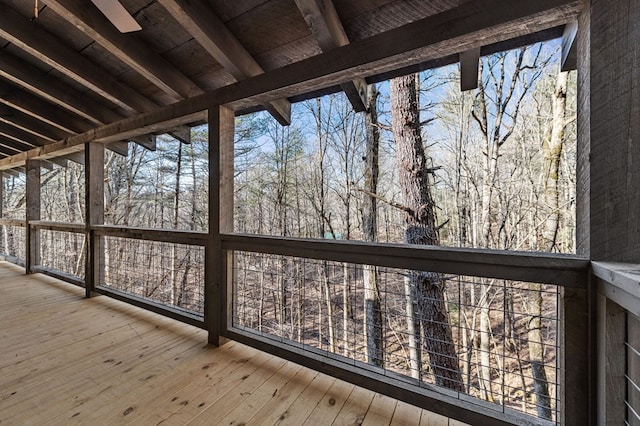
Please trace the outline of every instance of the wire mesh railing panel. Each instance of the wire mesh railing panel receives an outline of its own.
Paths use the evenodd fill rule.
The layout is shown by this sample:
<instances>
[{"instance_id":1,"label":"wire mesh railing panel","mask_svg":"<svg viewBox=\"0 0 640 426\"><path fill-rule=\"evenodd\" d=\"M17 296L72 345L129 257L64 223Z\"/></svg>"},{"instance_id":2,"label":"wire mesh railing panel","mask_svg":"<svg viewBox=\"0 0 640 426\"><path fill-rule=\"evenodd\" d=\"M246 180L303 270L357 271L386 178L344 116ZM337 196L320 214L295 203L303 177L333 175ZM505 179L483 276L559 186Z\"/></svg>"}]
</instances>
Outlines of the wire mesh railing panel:
<instances>
[{"instance_id":1,"label":"wire mesh railing panel","mask_svg":"<svg viewBox=\"0 0 640 426\"><path fill-rule=\"evenodd\" d=\"M99 285L131 294L200 315L204 313L204 247L181 244L105 236L104 241L104 274Z\"/></svg>"},{"instance_id":2,"label":"wire mesh railing panel","mask_svg":"<svg viewBox=\"0 0 640 426\"><path fill-rule=\"evenodd\" d=\"M640 426L640 318L628 311L626 312L627 322L627 330L625 342L626 350L626 367L625 371L626 389L625 406L626 404L626 424L633 426Z\"/></svg>"},{"instance_id":3,"label":"wire mesh railing panel","mask_svg":"<svg viewBox=\"0 0 640 426\"><path fill-rule=\"evenodd\" d=\"M24 264L25 254L25 245L26 239L25 228L21 226L2 224L0 227L0 252L3 256L14 259L20 264Z\"/></svg>"},{"instance_id":4,"label":"wire mesh railing panel","mask_svg":"<svg viewBox=\"0 0 640 426\"><path fill-rule=\"evenodd\" d=\"M39 265L48 269L61 272L84 280L85 274L85 264L86 242L84 233L75 233L60 231L42 229L38 231L40 236L40 260Z\"/></svg>"},{"instance_id":5,"label":"wire mesh railing panel","mask_svg":"<svg viewBox=\"0 0 640 426\"><path fill-rule=\"evenodd\" d=\"M296 346L301 345L348 363L360 362L383 369L385 374L424 386L435 385L449 389L461 398L469 398L500 411L515 410L550 420L558 420L558 290L557 286L389 268L276 255L234 251L233 266L232 327Z\"/></svg>"}]
</instances>

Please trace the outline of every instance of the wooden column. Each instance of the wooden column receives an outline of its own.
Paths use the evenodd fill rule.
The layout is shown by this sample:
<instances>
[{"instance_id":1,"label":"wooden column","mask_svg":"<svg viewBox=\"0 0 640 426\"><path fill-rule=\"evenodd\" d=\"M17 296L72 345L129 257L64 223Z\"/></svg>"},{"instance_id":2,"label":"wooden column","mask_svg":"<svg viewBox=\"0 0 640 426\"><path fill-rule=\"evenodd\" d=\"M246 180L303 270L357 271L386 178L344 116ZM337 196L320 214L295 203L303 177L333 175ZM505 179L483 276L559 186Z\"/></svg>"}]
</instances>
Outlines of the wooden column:
<instances>
[{"instance_id":1,"label":"wooden column","mask_svg":"<svg viewBox=\"0 0 640 426\"><path fill-rule=\"evenodd\" d=\"M233 111L224 107L216 106L209 109L208 115L209 129L209 237L206 249L205 272L205 306L204 313L206 326L209 333L208 343L215 345L220 345L220 337L224 332L229 324L230 314L229 287L232 281L232 258L222 250L220 234L224 233L233 232L233 198L234 148L235 116Z\"/></svg>"},{"instance_id":2,"label":"wooden column","mask_svg":"<svg viewBox=\"0 0 640 426\"><path fill-rule=\"evenodd\" d=\"M4 208L4 173L1 169L0 172L0 217L1 219L4 215L3 206Z\"/></svg>"},{"instance_id":3,"label":"wooden column","mask_svg":"<svg viewBox=\"0 0 640 426\"><path fill-rule=\"evenodd\" d=\"M584 10L578 22L578 110L577 251L595 261L611 261L640 264L640 155L640 51L637 46L640 35L640 0L615 1L591 0L585 2ZM595 351L596 379L597 420L599 424L621 424L625 410L624 399L619 396L624 389L619 373L624 370L624 322L620 309L602 293L594 295L597 321L595 336L590 342L590 351Z\"/></svg>"},{"instance_id":4,"label":"wooden column","mask_svg":"<svg viewBox=\"0 0 640 426\"><path fill-rule=\"evenodd\" d=\"M589 425L596 424L596 330L596 301L595 280L589 280L586 291L567 288L561 288L561 307L560 311L561 329L560 338L561 356L560 360L561 368L560 387L561 423L569 425ZM579 52L577 80L578 90L578 117L577 130L578 134L576 191L577 195L576 208L576 253L590 257L590 182L590 143L591 121L589 115L591 98L590 93L590 44L591 40L590 23L590 10L587 5L579 17L576 45Z\"/></svg>"},{"instance_id":5,"label":"wooden column","mask_svg":"<svg viewBox=\"0 0 640 426\"><path fill-rule=\"evenodd\" d=\"M597 344L599 349L597 355L598 371L598 425L624 425L626 407L624 403L625 399L625 385L626 349L624 344L626 335L626 314L624 309L600 293L598 299L598 320L597 333L598 339Z\"/></svg>"},{"instance_id":6,"label":"wooden column","mask_svg":"<svg viewBox=\"0 0 640 426\"><path fill-rule=\"evenodd\" d=\"M85 191L86 227L85 236L87 243L87 250L85 258L85 284L86 298L95 295L94 291L96 286L100 284L104 271L104 242L102 236L97 236L91 228L92 225L100 225L104 223L104 145L99 143L85 143Z\"/></svg>"},{"instance_id":7,"label":"wooden column","mask_svg":"<svg viewBox=\"0 0 640 426\"><path fill-rule=\"evenodd\" d=\"M41 205L40 198L40 192L41 172L39 160L26 160L26 211L25 219L26 223L25 234L25 272L29 275L32 271L32 267L40 263L40 248L39 231L30 227L30 221L40 220L40 209Z\"/></svg>"}]
</instances>

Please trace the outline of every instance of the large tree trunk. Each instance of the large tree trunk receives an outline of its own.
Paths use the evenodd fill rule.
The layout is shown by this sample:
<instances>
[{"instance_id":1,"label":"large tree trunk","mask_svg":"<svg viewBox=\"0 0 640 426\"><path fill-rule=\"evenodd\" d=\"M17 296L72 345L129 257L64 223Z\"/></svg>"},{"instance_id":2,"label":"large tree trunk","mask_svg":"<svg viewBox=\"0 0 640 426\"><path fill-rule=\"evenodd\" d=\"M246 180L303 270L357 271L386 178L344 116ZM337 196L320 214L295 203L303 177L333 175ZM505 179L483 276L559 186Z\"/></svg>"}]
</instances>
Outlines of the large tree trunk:
<instances>
[{"instance_id":1,"label":"large tree trunk","mask_svg":"<svg viewBox=\"0 0 640 426\"><path fill-rule=\"evenodd\" d=\"M552 101L552 119L551 128L543 143L545 183L544 192L544 205L543 212L545 219L538 246L543 251L555 251L559 219L559 207L558 176L564 137L568 72L560 72L556 82L556 87ZM551 401L547 377L545 370L543 328L542 319L543 310L542 301L542 289L540 284L531 284L529 295L526 302L530 318L528 325L528 343L538 417L552 419Z\"/></svg>"},{"instance_id":2,"label":"large tree trunk","mask_svg":"<svg viewBox=\"0 0 640 426\"><path fill-rule=\"evenodd\" d=\"M439 245L439 239L435 222L434 203L430 192L427 162L422 141L418 105L416 75L411 75L391 80L390 88L392 119L392 128L395 141L400 186L403 194L405 211L405 242L410 244ZM444 298L445 283L439 274L419 271L410 271L407 275L405 287L410 335L411 367L417 367L418 376L421 368L420 346L424 345L429 357L430 366L437 385L460 391L464 391L458 362L458 358L453 340Z\"/></svg>"},{"instance_id":3,"label":"large tree trunk","mask_svg":"<svg viewBox=\"0 0 640 426\"><path fill-rule=\"evenodd\" d=\"M368 193L364 195L363 210L363 233L364 240L374 242L378 240L377 229L377 201L375 197L368 194L376 194L379 174L379 130L377 118L377 100L378 92L375 84L368 87L368 110L365 116L366 126L366 153L365 157L364 188ZM378 286L378 274L377 267L370 265L363 265L363 274L365 297L365 330L367 342L367 362L380 367L384 367L383 336L383 328L380 293Z\"/></svg>"}]
</instances>

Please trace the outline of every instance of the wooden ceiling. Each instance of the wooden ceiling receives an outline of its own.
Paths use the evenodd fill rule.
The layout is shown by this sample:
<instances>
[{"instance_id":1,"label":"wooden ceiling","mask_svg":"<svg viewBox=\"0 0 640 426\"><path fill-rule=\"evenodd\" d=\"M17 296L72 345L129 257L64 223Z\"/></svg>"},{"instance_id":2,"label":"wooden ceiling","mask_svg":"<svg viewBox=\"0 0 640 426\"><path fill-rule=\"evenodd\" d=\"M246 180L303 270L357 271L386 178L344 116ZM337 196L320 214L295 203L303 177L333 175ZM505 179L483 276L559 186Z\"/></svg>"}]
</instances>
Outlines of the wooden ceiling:
<instances>
[{"instance_id":1,"label":"wooden ceiling","mask_svg":"<svg viewBox=\"0 0 640 426\"><path fill-rule=\"evenodd\" d=\"M321 93L344 90L356 111L363 111L362 95L367 83L399 74L457 61L460 56L470 63L472 77L477 55L563 34L566 24L575 20L581 3L576 0L239 0L119 0L142 30L123 34L88 0L0 0L0 163L10 165L8 157L46 145L90 140L93 131L111 123L124 122L134 126L136 117L171 116L170 107L188 112L214 98L228 101L237 112L266 109L283 125L289 121L291 102ZM109 139L109 148L123 153L129 140L153 149L153 138L135 131ZM185 140L183 128L176 126L171 132Z\"/></svg>"}]
</instances>

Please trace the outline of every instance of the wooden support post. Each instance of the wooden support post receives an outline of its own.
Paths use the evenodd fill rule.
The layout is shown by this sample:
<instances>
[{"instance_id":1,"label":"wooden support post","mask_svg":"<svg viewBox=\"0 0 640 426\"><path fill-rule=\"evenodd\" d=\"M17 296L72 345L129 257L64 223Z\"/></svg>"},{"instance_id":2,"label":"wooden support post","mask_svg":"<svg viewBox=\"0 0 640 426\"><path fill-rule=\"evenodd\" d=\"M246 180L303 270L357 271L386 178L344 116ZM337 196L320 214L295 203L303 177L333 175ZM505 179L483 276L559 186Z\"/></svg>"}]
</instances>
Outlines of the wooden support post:
<instances>
[{"instance_id":1,"label":"wooden support post","mask_svg":"<svg viewBox=\"0 0 640 426\"><path fill-rule=\"evenodd\" d=\"M640 170L637 165L640 161L640 145L634 142L640 139L640 122L637 118L640 110L640 51L635 47L640 36L640 0L617 2L602 0L586 0L579 18L575 44L577 49L578 117L578 129L576 231L577 253L596 261L608 261L640 264ZM595 376L589 383L596 389L591 391L589 424L622 424L625 409L619 393L624 393L624 386L615 377L625 366L623 357L613 349L620 341L620 328L624 322L619 319L619 311L604 294L597 297L595 336L588 350L596 348L591 370L581 373ZM565 416L587 411L583 405ZM564 388L565 393L575 392L576 387ZM573 365L574 359L568 358L565 363ZM571 39L570 26L565 39Z\"/></svg>"},{"instance_id":2,"label":"wooden support post","mask_svg":"<svg viewBox=\"0 0 640 426\"><path fill-rule=\"evenodd\" d=\"M26 203L25 252L25 272L28 274L32 272L32 267L40 263L40 250L39 231L30 227L30 221L40 220L40 209L41 205L40 200L40 185L41 177L40 160L26 160L26 195L25 193Z\"/></svg>"},{"instance_id":3,"label":"wooden support post","mask_svg":"<svg viewBox=\"0 0 640 426\"><path fill-rule=\"evenodd\" d=\"M85 144L84 160L85 166L85 183L86 199L85 203L86 213L86 229L85 234L87 250L85 258L85 284L86 298L95 295L94 290L100 283L104 273L104 244L103 237L95 234L91 225L103 225L104 219L104 144L92 142Z\"/></svg>"},{"instance_id":4,"label":"wooden support post","mask_svg":"<svg viewBox=\"0 0 640 426\"><path fill-rule=\"evenodd\" d=\"M593 379L589 373L591 367L592 337L592 317L591 306L592 296L591 291L587 291L564 287L561 291L560 306L560 326L559 335L560 357L560 369L562 373L559 379L560 391L560 424L580 426L595 425L595 420L592 416L590 406Z\"/></svg>"},{"instance_id":5,"label":"wooden support post","mask_svg":"<svg viewBox=\"0 0 640 426\"><path fill-rule=\"evenodd\" d=\"M233 194L234 148L235 116L233 111L225 107L215 106L209 109L209 235L206 249L205 272L205 324L209 334L209 344L220 345L220 335L225 332L228 325L230 311L228 297L228 287L232 280L230 269L232 265L232 259L222 250L220 233L233 232Z\"/></svg>"},{"instance_id":6,"label":"wooden support post","mask_svg":"<svg viewBox=\"0 0 640 426\"><path fill-rule=\"evenodd\" d=\"M1 219L4 215L4 209L3 211L4 203L4 174L2 170L0 170L0 217Z\"/></svg>"},{"instance_id":7,"label":"wooden support post","mask_svg":"<svg viewBox=\"0 0 640 426\"><path fill-rule=\"evenodd\" d=\"M626 350L625 345L626 317L625 310L602 294L598 294L597 356L598 374L598 425L612 425L625 424L625 371L626 361L625 356Z\"/></svg>"}]
</instances>

